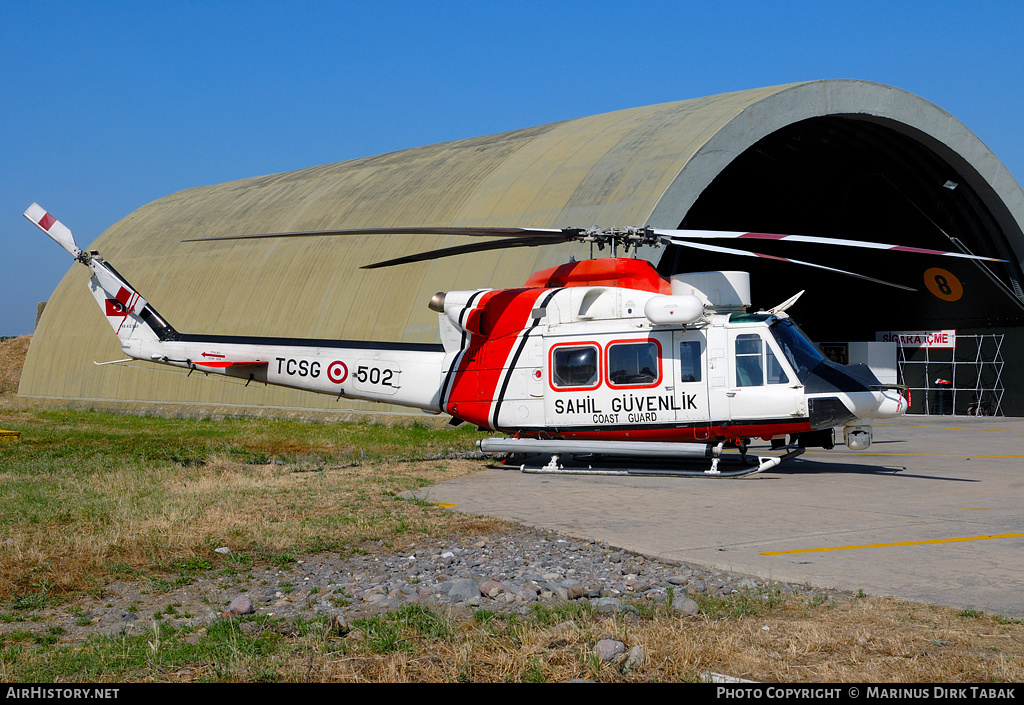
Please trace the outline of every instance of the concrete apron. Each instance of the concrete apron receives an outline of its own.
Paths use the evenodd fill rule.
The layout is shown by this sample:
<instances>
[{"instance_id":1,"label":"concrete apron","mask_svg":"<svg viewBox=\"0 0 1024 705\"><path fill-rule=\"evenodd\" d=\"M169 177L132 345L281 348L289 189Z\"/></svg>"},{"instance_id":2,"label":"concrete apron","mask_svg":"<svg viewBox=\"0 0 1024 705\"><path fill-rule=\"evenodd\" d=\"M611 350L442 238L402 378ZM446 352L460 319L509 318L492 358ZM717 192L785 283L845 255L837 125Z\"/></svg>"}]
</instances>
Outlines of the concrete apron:
<instances>
[{"instance_id":1,"label":"concrete apron","mask_svg":"<svg viewBox=\"0 0 1024 705\"><path fill-rule=\"evenodd\" d=\"M1024 618L1024 419L917 416L874 426L874 444L866 451L853 453L840 444L832 451L813 450L770 471L740 479L585 476L523 474L516 468L494 468L416 491L415 495L428 501L454 504L453 511L491 516L606 543L664 561L697 564L789 582L798 582Z\"/></svg>"}]
</instances>

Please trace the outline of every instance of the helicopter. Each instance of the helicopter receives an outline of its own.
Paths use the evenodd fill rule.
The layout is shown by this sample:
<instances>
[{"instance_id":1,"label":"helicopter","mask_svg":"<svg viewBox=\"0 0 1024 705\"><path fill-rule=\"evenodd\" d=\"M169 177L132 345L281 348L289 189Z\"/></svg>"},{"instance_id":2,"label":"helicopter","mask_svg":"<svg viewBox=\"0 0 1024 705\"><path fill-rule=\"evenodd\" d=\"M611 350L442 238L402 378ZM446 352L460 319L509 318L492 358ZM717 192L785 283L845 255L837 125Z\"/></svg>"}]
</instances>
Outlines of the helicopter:
<instances>
[{"instance_id":1,"label":"helicopter","mask_svg":"<svg viewBox=\"0 0 1024 705\"><path fill-rule=\"evenodd\" d=\"M970 254L810 236L652 228L571 228L411 227L274 233L195 239L204 240L373 234L452 234L491 239L364 265L368 270L493 249L581 241L611 251L611 256L573 261L535 273L519 288L438 292L427 305L438 314L440 344L346 340L313 340L179 333L98 252L79 249L70 230L35 202L23 215L92 272L89 287L127 357L174 367L334 396L411 407L507 435L478 441L481 450L523 460L523 471L737 477L767 470L812 448L833 449L838 426L848 450L864 450L872 444L872 420L899 417L910 407L906 387L882 384L865 364L843 365L826 359L787 313L803 292L770 309L752 312L749 275L742 271L709 271L662 276L646 259L621 256L638 247L678 246L792 262L903 289L913 289L833 267L701 242L708 239L779 240L927 254L997 262L1001 260ZM766 440L778 454L748 457L747 450L754 439ZM739 468L719 469L727 450L738 450Z\"/></svg>"}]
</instances>

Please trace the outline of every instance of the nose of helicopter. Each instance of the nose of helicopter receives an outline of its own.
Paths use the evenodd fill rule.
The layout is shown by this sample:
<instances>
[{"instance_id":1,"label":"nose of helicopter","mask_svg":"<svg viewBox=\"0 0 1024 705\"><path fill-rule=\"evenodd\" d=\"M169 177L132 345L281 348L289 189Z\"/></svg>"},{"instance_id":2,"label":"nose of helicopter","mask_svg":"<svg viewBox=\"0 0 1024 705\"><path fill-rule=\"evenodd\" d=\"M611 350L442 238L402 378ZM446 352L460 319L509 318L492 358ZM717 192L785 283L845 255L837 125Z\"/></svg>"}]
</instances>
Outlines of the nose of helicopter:
<instances>
[{"instance_id":1,"label":"nose of helicopter","mask_svg":"<svg viewBox=\"0 0 1024 705\"><path fill-rule=\"evenodd\" d=\"M834 394L842 399L842 405L849 418L872 419L894 418L907 413L909 403L899 388L886 388L866 365L841 365L828 361L824 361L805 376L807 391L813 393ZM843 414L835 412L835 405L818 404L819 423L838 421ZM816 414L812 411L812 423Z\"/></svg>"},{"instance_id":2,"label":"nose of helicopter","mask_svg":"<svg viewBox=\"0 0 1024 705\"><path fill-rule=\"evenodd\" d=\"M863 390L855 392L848 392L843 395L843 402L851 417L865 420L893 418L903 415L907 410L907 404L897 390L881 389L883 390Z\"/></svg>"},{"instance_id":3,"label":"nose of helicopter","mask_svg":"<svg viewBox=\"0 0 1024 705\"><path fill-rule=\"evenodd\" d=\"M871 418L892 418L904 415L908 409L908 402L899 389L883 389L871 393L877 402L876 408L865 416Z\"/></svg>"}]
</instances>

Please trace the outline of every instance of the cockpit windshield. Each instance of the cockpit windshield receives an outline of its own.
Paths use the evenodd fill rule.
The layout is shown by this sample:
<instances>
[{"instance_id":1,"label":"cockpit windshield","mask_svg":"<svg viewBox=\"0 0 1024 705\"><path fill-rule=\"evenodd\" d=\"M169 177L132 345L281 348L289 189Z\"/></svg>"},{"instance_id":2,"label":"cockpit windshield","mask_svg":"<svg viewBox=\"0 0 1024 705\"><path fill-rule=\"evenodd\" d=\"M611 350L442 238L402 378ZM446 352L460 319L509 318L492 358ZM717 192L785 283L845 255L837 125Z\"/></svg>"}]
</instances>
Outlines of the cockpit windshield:
<instances>
[{"instance_id":1,"label":"cockpit windshield","mask_svg":"<svg viewBox=\"0 0 1024 705\"><path fill-rule=\"evenodd\" d=\"M809 375L825 358L790 318L778 319L770 325L770 329L780 347L802 383L806 383Z\"/></svg>"}]
</instances>

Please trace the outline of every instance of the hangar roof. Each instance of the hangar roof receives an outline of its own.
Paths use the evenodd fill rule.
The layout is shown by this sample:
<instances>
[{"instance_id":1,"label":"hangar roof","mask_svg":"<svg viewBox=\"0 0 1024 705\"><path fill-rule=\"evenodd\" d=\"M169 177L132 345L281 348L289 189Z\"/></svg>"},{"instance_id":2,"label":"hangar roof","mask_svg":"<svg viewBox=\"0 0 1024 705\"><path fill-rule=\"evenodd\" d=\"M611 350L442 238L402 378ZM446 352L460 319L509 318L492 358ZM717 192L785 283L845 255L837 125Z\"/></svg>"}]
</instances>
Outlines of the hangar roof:
<instances>
[{"instance_id":1,"label":"hangar roof","mask_svg":"<svg viewBox=\"0 0 1024 705\"><path fill-rule=\"evenodd\" d=\"M1013 260L1015 269L1001 276L1004 288L1013 288L1024 256L1024 192L998 159L963 124L933 104L898 88L854 80L825 80L749 90L644 107L182 191L150 203L115 223L93 244L178 331L198 333L433 342L437 335L436 316L425 305L435 291L522 285L532 272L590 253L578 244L496 251L378 270L360 270L357 265L460 242L450 236L369 236L278 241L181 242L186 238L255 233L364 227L469 225L567 227L645 225L676 227L700 214L700 227L724 227L730 198L742 202L747 194L714 192L713 185L728 181L730 165L755 163L759 154L788 174L834 173L866 150L887 157L880 164L911 163L919 183L954 174L966 187L975 238ZM75 267L65 276L47 305L26 360L20 392L23 396L284 409L368 408L356 403L281 389L245 388L235 380L189 380L183 374L138 363L97 367L90 363L122 357L116 342L87 291L85 268ZM752 217L736 229L773 229ZM702 196L715 207L696 208ZM643 253L658 262L661 252Z\"/></svg>"}]
</instances>

